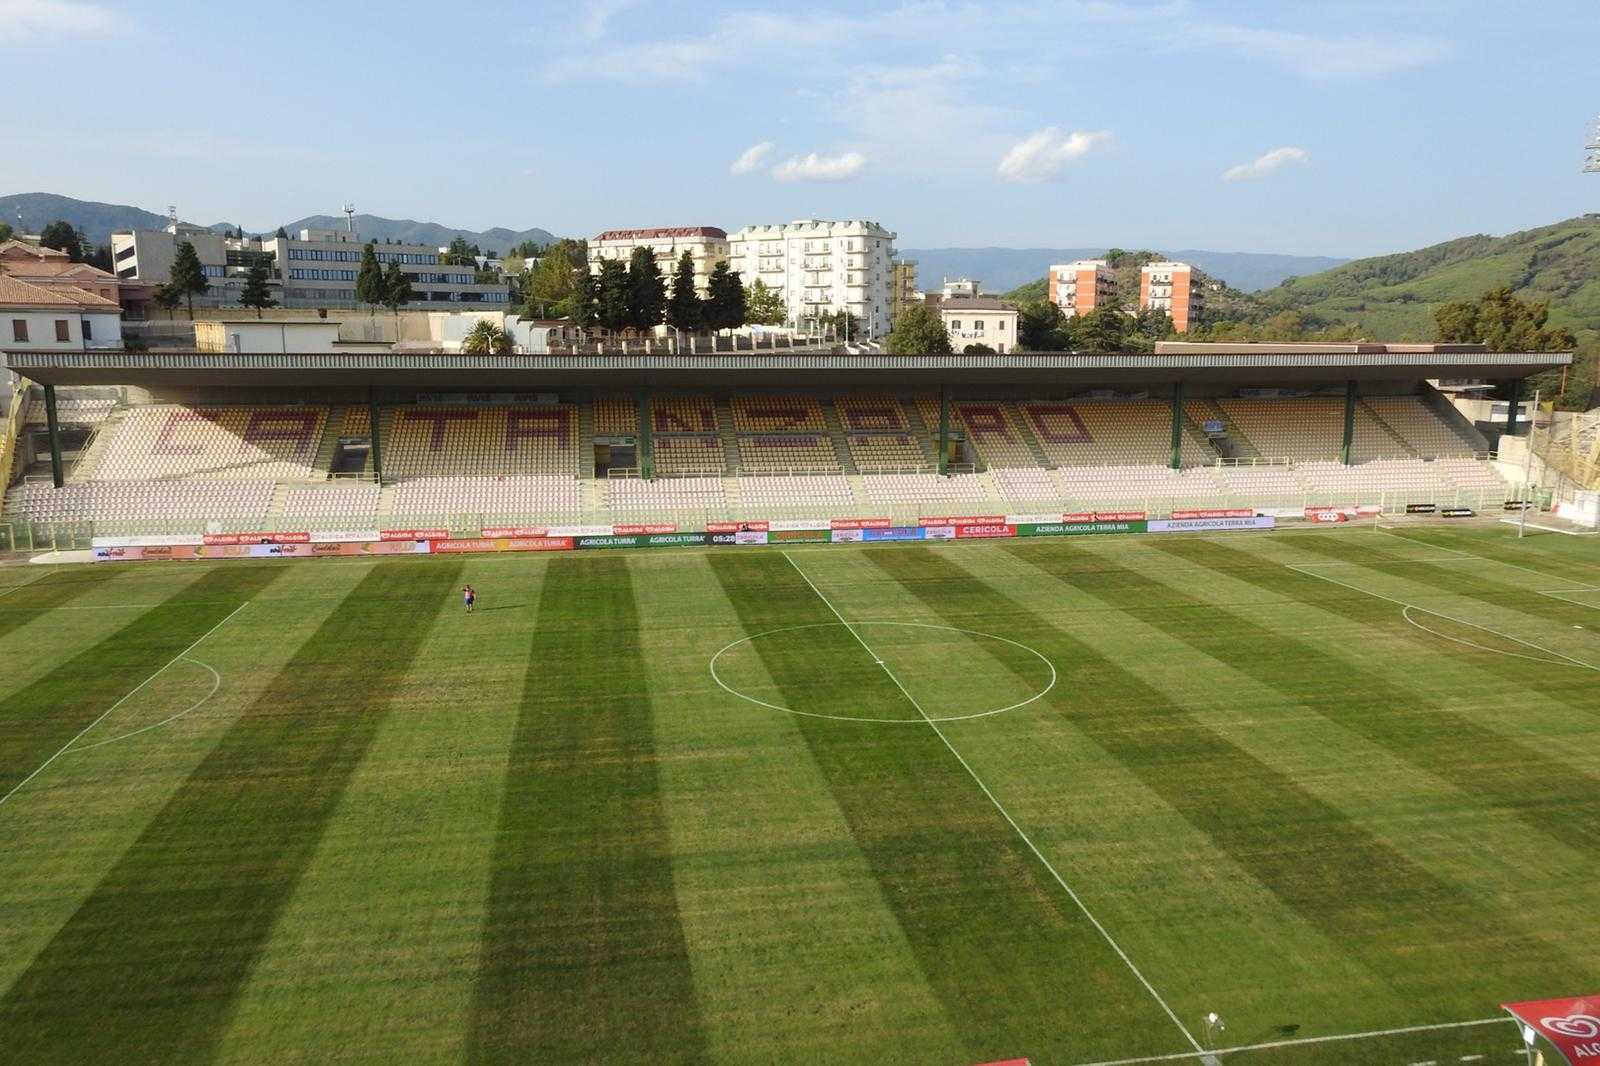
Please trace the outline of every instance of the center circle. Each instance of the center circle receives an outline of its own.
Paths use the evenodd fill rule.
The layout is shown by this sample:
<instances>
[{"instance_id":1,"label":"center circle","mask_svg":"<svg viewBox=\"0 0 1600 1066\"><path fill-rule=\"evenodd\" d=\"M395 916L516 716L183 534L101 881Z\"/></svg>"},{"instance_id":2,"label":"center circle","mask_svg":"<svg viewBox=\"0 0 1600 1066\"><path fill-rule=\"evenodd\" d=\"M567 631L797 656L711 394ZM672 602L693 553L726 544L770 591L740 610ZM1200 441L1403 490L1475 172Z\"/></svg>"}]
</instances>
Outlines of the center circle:
<instances>
[{"instance_id":1,"label":"center circle","mask_svg":"<svg viewBox=\"0 0 1600 1066\"><path fill-rule=\"evenodd\" d=\"M710 675L720 688L739 699L776 711L799 716L840 721L895 724L922 724L968 720L988 717L1019 709L1039 700L1053 689L1058 678L1054 664L1037 649L1012 639L980 631L928 623L892 621L865 621L846 623L841 621L813 623L778 628L740 638L719 649L709 660ZM1048 682L1026 698L1001 706L953 714L914 714L902 717L871 717L860 715L826 713L795 708L742 691L719 673L718 663L737 649L754 646L757 641L811 630L844 629L853 633L875 627L891 627L937 631L1003 644L1027 653L1043 664L1048 673ZM901 677L893 673L880 654L863 641L860 646L862 653L870 652L880 667L887 671L896 684L914 690L916 678ZM917 702L910 692L907 699Z\"/></svg>"}]
</instances>

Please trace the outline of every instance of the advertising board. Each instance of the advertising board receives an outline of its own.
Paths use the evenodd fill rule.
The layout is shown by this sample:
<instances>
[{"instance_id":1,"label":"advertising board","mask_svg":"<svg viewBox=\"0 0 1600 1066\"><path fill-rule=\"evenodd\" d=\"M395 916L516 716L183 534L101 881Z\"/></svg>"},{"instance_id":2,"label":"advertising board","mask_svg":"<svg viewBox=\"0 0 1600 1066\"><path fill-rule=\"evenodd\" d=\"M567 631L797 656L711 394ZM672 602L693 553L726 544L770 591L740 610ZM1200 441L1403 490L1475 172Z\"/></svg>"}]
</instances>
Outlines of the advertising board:
<instances>
[{"instance_id":1,"label":"advertising board","mask_svg":"<svg viewBox=\"0 0 1600 1066\"><path fill-rule=\"evenodd\" d=\"M863 541L863 531L859 528L835 528L830 531L831 542L836 543L857 543Z\"/></svg>"},{"instance_id":2,"label":"advertising board","mask_svg":"<svg viewBox=\"0 0 1600 1066\"><path fill-rule=\"evenodd\" d=\"M1322 507L1307 507L1304 511L1304 517L1309 521L1319 524L1334 524L1343 523L1348 520L1348 516L1344 511L1332 508Z\"/></svg>"},{"instance_id":3,"label":"advertising board","mask_svg":"<svg viewBox=\"0 0 1600 1066\"><path fill-rule=\"evenodd\" d=\"M1015 527L1015 535L1019 537L1088 535L1145 532L1147 524L1145 520L1132 521L1080 521L1024 524Z\"/></svg>"},{"instance_id":4,"label":"advertising board","mask_svg":"<svg viewBox=\"0 0 1600 1066\"><path fill-rule=\"evenodd\" d=\"M1203 509L1175 510L1170 513L1170 519L1177 520L1254 517L1255 513L1253 509L1243 508L1227 508L1223 509Z\"/></svg>"},{"instance_id":5,"label":"advertising board","mask_svg":"<svg viewBox=\"0 0 1600 1066\"><path fill-rule=\"evenodd\" d=\"M708 543L708 534L697 532L656 534L629 534L577 537L574 547L582 549L682 546L687 545L704 545Z\"/></svg>"},{"instance_id":6,"label":"advertising board","mask_svg":"<svg viewBox=\"0 0 1600 1066\"><path fill-rule=\"evenodd\" d=\"M867 542L886 541L912 541L924 539L924 529L920 526L900 526L901 527L865 528L861 530L863 535L862 539Z\"/></svg>"},{"instance_id":7,"label":"advertising board","mask_svg":"<svg viewBox=\"0 0 1600 1066\"><path fill-rule=\"evenodd\" d=\"M397 529L380 530L378 536L381 541L398 541L439 540L450 539L450 530L439 528Z\"/></svg>"},{"instance_id":8,"label":"advertising board","mask_svg":"<svg viewBox=\"0 0 1600 1066\"><path fill-rule=\"evenodd\" d=\"M959 524L954 527L955 538L966 539L1010 538L1018 535L1018 527L1011 525L1003 523Z\"/></svg>"},{"instance_id":9,"label":"advertising board","mask_svg":"<svg viewBox=\"0 0 1600 1066\"><path fill-rule=\"evenodd\" d=\"M1413 503L1405 505L1405 514L1433 514L1437 512L1438 508L1437 504L1433 503Z\"/></svg>"},{"instance_id":10,"label":"advertising board","mask_svg":"<svg viewBox=\"0 0 1600 1066\"><path fill-rule=\"evenodd\" d=\"M892 526L892 519L888 517L873 517L871 518L835 518L830 520L830 528L834 530L853 530L871 528L888 528Z\"/></svg>"},{"instance_id":11,"label":"advertising board","mask_svg":"<svg viewBox=\"0 0 1600 1066\"><path fill-rule=\"evenodd\" d=\"M785 529L783 530L773 530L767 534L769 543L827 543L830 535L826 529Z\"/></svg>"},{"instance_id":12,"label":"advertising board","mask_svg":"<svg viewBox=\"0 0 1600 1066\"><path fill-rule=\"evenodd\" d=\"M1252 516L1246 517L1230 517L1154 520L1147 521L1146 531L1152 533L1187 532L1192 531L1238 531L1275 528L1276 519L1270 516Z\"/></svg>"}]
</instances>

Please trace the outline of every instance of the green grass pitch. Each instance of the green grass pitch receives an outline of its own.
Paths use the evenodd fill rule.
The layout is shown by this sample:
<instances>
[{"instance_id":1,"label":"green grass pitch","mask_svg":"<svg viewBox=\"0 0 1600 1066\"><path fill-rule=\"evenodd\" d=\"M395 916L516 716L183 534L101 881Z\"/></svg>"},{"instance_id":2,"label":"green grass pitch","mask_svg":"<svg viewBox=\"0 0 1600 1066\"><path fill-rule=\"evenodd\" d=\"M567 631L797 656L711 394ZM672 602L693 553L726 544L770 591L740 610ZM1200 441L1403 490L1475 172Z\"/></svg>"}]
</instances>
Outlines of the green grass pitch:
<instances>
[{"instance_id":1,"label":"green grass pitch","mask_svg":"<svg viewBox=\"0 0 1600 1066\"><path fill-rule=\"evenodd\" d=\"M973 1063L1015 1057L1068 1065L1242 1047L1221 1061L1278 1064L1510 1061L1518 1041L1498 1002L1600 991L1600 560L1593 539L1436 525L1210 536L1135 536L909 546L587 552L567 555L5 569L0 584L0 1059L17 1062ZM469 581L481 595L469 617L458 592Z\"/></svg>"}]
</instances>

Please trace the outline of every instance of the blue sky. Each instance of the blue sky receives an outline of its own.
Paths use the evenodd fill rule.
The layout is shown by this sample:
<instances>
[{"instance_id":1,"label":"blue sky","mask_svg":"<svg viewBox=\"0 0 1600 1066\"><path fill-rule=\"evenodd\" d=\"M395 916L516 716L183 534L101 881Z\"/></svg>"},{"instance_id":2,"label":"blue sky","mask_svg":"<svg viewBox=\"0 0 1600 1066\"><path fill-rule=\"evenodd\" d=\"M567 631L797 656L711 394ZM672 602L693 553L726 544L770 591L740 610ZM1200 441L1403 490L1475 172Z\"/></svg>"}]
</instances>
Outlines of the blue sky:
<instances>
[{"instance_id":1,"label":"blue sky","mask_svg":"<svg viewBox=\"0 0 1600 1066\"><path fill-rule=\"evenodd\" d=\"M812 216L875 218L898 232L901 247L1102 245L1344 255L1382 254L1474 232L1502 233L1600 209L1600 176L1579 174L1585 128L1600 112L1594 56L1600 13L1595 0L1504 2L1108 0L785 4L612 0L518 3L91 2L0 0L0 67L27 98L0 120L0 192L47 191L162 210L173 202L186 219L263 228L353 201L361 211L472 228L537 226L577 236L620 225L739 225Z\"/></svg>"}]
</instances>

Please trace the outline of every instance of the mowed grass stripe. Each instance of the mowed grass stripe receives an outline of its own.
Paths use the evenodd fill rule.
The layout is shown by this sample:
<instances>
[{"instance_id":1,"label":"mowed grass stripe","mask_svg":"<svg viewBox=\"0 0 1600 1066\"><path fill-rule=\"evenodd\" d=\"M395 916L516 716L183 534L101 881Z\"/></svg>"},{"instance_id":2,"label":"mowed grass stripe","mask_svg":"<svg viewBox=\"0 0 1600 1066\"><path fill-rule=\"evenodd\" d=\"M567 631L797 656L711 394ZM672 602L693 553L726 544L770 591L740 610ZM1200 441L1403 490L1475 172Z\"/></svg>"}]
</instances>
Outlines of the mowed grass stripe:
<instances>
[{"instance_id":1,"label":"mowed grass stripe","mask_svg":"<svg viewBox=\"0 0 1600 1066\"><path fill-rule=\"evenodd\" d=\"M1030 851L932 729L919 723L881 724L842 722L800 716L795 719L929 985L974 1062L1034 1053L1067 1043L1087 1057L1181 1049L1184 1040L1160 1008ZM709 561L747 633L838 620L781 554L730 552ZM844 627L838 625L836 647L821 636L807 642L757 641L754 646L791 707L814 705L813 689L838 684L831 657L848 664L868 655ZM872 686L854 680L858 702L888 717L903 715L907 702L886 674Z\"/></svg>"},{"instance_id":2,"label":"mowed grass stripe","mask_svg":"<svg viewBox=\"0 0 1600 1066\"><path fill-rule=\"evenodd\" d=\"M1315 569L1298 570L1255 553L1210 540L1188 537L1151 537L1151 546L1169 555L1241 581L1276 596L1332 613L1399 645L1415 648L1417 653L1448 657L1463 667L1492 675L1587 715L1600 714L1594 695L1594 673L1551 662L1533 661L1448 640L1409 622L1396 602L1361 590L1360 567L1342 567L1330 575L1343 585L1323 579ZM1484 633L1471 633L1462 627L1456 630L1491 647L1498 643L1508 650L1537 655L1536 651ZM1304 534L1297 536L1294 546L1321 538ZM1349 534L1329 534L1330 539Z\"/></svg>"},{"instance_id":3,"label":"mowed grass stripe","mask_svg":"<svg viewBox=\"0 0 1600 1066\"><path fill-rule=\"evenodd\" d=\"M389 700L455 583L459 562L436 566L377 565L335 608L255 702L235 721L107 875L0 1000L0 1044L16 1059L44 1061L197 1061L211 1056L230 1019L235 999L389 704ZM251 563L218 569L224 579L256 570Z\"/></svg>"},{"instance_id":4,"label":"mowed grass stripe","mask_svg":"<svg viewBox=\"0 0 1600 1066\"><path fill-rule=\"evenodd\" d=\"M1039 546L1005 545L1006 550L1043 571L1255 680L1332 723L1369 740L1423 772L1436 775L1483 804L1497 808L1565 844L1579 848L1600 846L1600 782L1558 760L1451 711L1421 689L1396 686L1348 658L1295 638L1104 557L1067 543Z\"/></svg>"},{"instance_id":5,"label":"mowed grass stripe","mask_svg":"<svg viewBox=\"0 0 1600 1066\"><path fill-rule=\"evenodd\" d=\"M674 886L671 847L661 799L649 690L628 561L622 556L552 558L545 576L518 717L508 756L468 1045L472 1062L699 1062L707 1053Z\"/></svg>"},{"instance_id":6,"label":"mowed grass stripe","mask_svg":"<svg viewBox=\"0 0 1600 1066\"><path fill-rule=\"evenodd\" d=\"M1563 963L1520 950L1520 935L1492 909L1413 862L1287 775L1254 757L1156 689L1013 598L999 592L936 549L908 548L870 553L870 559L953 625L981 616L1051 657L1070 684L1042 701L1065 716L1286 905L1400 995L1470 1011L1471 1003L1451 1004L1450 996L1459 994L1453 971L1463 957L1495 957L1510 988L1534 989ZM1130 703L1147 709L1145 714L1127 714Z\"/></svg>"},{"instance_id":7,"label":"mowed grass stripe","mask_svg":"<svg viewBox=\"0 0 1600 1066\"><path fill-rule=\"evenodd\" d=\"M1562 624L1566 627L1583 626L1582 634L1600 640L1600 629L1594 628L1595 610L1541 595L1523 584L1515 585L1489 577L1482 573L1461 573L1461 566L1418 562L1396 550L1346 537L1302 537L1295 545L1311 553L1344 563L1353 563L1370 570L1413 582L1479 602L1495 611L1513 611ZM1560 587L1563 579L1551 578L1552 587ZM1539 581L1532 575L1527 575L1530 582Z\"/></svg>"},{"instance_id":8,"label":"mowed grass stripe","mask_svg":"<svg viewBox=\"0 0 1600 1066\"><path fill-rule=\"evenodd\" d=\"M0 590L0 638L36 619L41 612L64 606L103 587L114 575L114 567L93 568L72 568L65 573L53 572L30 582L11 586L14 591Z\"/></svg>"},{"instance_id":9,"label":"mowed grass stripe","mask_svg":"<svg viewBox=\"0 0 1600 1066\"><path fill-rule=\"evenodd\" d=\"M274 580L282 568L244 565L210 571L194 582L172 593L165 602L144 612L106 638L77 653L31 683L0 700L0 796L4 796L97 717ZM103 581L64 583L69 598L99 586ZM19 802L25 789L9 802ZM43 786L38 782L30 782L28 788Z\"/></svg>"}]
</instances>

